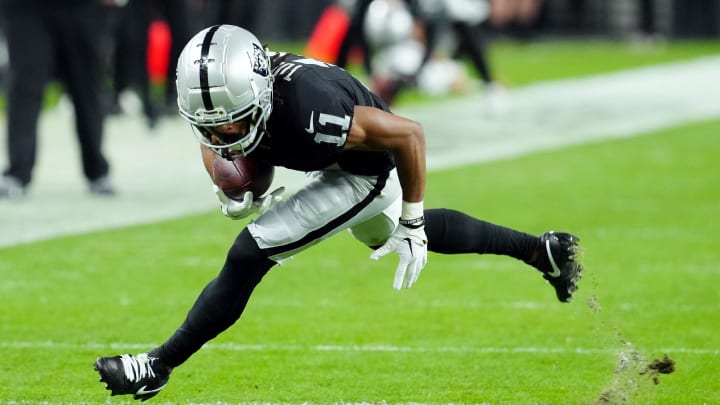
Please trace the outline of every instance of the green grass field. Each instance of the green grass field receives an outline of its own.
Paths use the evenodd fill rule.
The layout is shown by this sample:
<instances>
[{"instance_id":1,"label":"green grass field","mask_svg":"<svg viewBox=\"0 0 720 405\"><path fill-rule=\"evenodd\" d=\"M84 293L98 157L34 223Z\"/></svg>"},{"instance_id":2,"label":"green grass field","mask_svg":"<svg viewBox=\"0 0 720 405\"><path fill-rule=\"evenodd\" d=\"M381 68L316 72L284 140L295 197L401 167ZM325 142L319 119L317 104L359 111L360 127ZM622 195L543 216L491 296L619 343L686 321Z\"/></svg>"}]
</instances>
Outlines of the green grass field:
<instances>
[{"instance_id":1,"label":"green grass field","mask_svg":"<svg viewBox=\"0 0 720 405\"><path fill-rule=\"evenodd\" d=\"M430 255L428 266L413 289L397 292L391 288L395 260L368 261L369 252L344 233L273 269L260 284L240 321L174 372L168 386L152 403L236 404L240 403L535 404L720 404L720 323L717 287L720 283L717 219L720 213L720 181L717 159L720 154L720 121L707 121L619 140L607 141L429 174L426 207L453 207L490 221L533 233L551 229L572 231L583 238L586 272L573 304L560 304L536 271L505 257ZM163 341L179 324L202 287L218 272L228 246L245 222L231 222L215 212L173 221L69 237L0 249L0 404L53 404L130 403L127 398L109 398L91 367L96 356L142 352ZM675 373L654 377L640 373L647 364L667 354L677 364ZM555 63L550 54L544 64Z\"/></svg>"}]
</instances>

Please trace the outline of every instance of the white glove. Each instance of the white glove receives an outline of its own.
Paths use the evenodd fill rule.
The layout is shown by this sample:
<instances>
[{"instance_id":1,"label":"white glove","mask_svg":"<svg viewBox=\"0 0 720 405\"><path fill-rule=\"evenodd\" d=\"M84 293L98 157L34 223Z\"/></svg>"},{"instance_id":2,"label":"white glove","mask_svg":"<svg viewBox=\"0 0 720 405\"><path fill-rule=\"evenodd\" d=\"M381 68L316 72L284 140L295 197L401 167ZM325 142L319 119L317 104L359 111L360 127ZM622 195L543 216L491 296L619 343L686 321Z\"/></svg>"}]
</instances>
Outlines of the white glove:
<instances>
[{"instance_id":1,"label":"white glove","mask_svg":"<svg viewBox=\"0 0 720 405\"><path fill-rule=\"evenodd\" d=\"M410 227L400 223L385 244L373 252L369 257L373 260L377 260L391 252L397 253L400 258L396 271L393 285L394 289L399 290L403 287L410 288L416 281L427 262L427 237L424 230L424 221L419 225L413 225Z\"/></svg>"},{"instance_id":2,"label":"white glove","mask_svg":"<svg viewBox=\"0 0 720 405\"><path fill-rule=\"evenodd\" d=\"M259 215L265 213L274 205L282 199L282 194L286 188L280 187L260 198L254 199L252 191L247 191L244 195L242 202L229 198L217 185L213 184L213 189L221 206L222 213L229 218L235 220L243 218L255 213Z\"/></svg>"}]
</instances>

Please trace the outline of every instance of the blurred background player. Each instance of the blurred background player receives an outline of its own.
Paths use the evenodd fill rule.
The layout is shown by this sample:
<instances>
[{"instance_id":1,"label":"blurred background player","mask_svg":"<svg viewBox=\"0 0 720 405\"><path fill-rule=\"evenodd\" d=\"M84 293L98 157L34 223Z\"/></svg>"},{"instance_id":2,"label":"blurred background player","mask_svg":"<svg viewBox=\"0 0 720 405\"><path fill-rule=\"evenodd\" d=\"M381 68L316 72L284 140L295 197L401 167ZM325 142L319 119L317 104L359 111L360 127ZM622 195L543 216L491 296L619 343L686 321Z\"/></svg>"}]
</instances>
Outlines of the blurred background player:
<instances>
[{"instance_id":1,"label":"blurred background player","mask_svg":"<svg viewBox=\"0 0 720 405\"><path fill-rule=\"evenodd\" d=\"M348 64L351 52L355 49L359 50L361 53L363 70L365 74L371 75L372 71L370 60L371 50L367 39L364 30L368 9L373 0L355 0L353 1L342 1L340 2L343 7L349 10L350 18L349 25L340 45L336 59L334 63L342 68L346 68Z\"/></svg>"},{"instance_id":2,"label":"blurred background player","mask_svg":"<svg viewBox=\"0 0 720 405\"><path fill-rule=\"evenodd\" d=\"M104 83L105 76L104 47L108 40L107 24L109 11L106 6L115 6L111 1L89 0L7 0L2 3L9 59L7 126L8 165L0 182L0 198L19 198L25 195L31 180L37 152L38 121L44 98L46 85L52 80L58 79L70 97L74 107L76 132L78 137L83 172L88 181L90 194L106 196L116 194L109 178L109 164L102 151L107 88Z\"/></svg>"},{"instance_id":3,"label":"blurred background player","mask_svg":"<svg viewBox=\"0 0 720 405\"><path fill-rule=\"evenodd\" d=\"M462 61L463 56L468 55L490 99L499 101L503 89L494 80L479 27L489 16L488 4L483 0L373 0L369 6L364 21L364 33L372 51L372 89L391 105L400 91L409 88L416 88L424 93L437 94L466 91L475 87Z\"/></svg>"}]
</instances>

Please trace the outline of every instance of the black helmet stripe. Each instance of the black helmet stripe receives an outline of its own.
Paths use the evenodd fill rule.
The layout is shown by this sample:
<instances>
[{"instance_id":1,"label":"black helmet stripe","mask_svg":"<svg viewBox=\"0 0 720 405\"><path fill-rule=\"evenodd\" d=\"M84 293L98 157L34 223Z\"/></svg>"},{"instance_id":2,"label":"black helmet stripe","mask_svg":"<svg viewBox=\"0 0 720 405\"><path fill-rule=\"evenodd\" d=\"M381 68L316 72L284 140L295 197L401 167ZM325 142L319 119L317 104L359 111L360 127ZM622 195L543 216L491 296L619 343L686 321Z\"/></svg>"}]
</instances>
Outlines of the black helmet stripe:
<instances>
[{"instance_id":1,"label":"black helmet stripe","mask_svg":"<svg viewBox=\"0 0 720 405\"><path fill-rule=\"evenodd\" d=\"M199 76L203 103L206 110L212 110L214 109L210 93L208 75L208 56L213 36L220 26L217 25L210 28L207 32L203 41L201 51L199 71Z\"/></svg>"}]
</instances>

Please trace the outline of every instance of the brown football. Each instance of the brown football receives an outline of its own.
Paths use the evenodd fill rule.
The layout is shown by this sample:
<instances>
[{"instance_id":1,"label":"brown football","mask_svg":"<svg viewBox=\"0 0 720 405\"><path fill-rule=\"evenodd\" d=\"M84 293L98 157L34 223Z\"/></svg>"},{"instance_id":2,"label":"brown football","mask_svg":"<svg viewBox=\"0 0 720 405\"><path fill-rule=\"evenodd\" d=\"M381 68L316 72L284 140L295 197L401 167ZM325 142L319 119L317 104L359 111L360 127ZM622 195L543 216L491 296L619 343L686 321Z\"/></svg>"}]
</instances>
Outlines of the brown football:
<instances>
[{"instance_id":1,"label":"brown football","mask_svg":"<svg viewBox=\"0 0 720 405\"><path fill-rule=\"evenodd\" d=\"M213 161L213 178L216 185L220 188L232 199L241 200L247 191L252 191L254 197L261 197L270 187L274 178L274 166L266 162L259 160L246 157L238 157L231 161L216 155Z\"/></svg>"}]
</instances>

